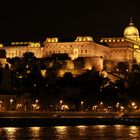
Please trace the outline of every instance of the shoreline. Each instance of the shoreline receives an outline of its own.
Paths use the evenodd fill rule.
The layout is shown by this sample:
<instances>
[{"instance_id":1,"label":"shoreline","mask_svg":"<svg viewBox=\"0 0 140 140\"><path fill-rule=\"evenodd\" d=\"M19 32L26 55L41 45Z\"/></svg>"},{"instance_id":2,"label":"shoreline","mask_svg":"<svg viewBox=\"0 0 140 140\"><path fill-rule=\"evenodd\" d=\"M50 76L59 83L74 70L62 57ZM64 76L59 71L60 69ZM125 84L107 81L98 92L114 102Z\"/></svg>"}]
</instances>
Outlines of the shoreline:
<instances>
[{"instance_id":1,"label":"shoreline","mask_svg":"<svg viewBox=\"0 0 140 140\"><path fill-rule=\"evenodd\" d=\"M86 125L140 125L140 118L14 118L8 117L10 118L2 117L4 118L0 118L0 127L29 127L36 126L40 127L51 126L69 126Z\"/></svg>"},{"instance_id":2,"label":"shoreline","mask_svg":"<svg viewBox=\"0 0 140 140\"><path fill-rule=\"evenodd\" d=\"M87 125L140 125L140 114L134 113L129 113L128 116L123 117L119 117L117 113L104 113L86 112L62 112L58 111L50 112L24 112L10 111L8 112L0 112L0 127L27 127L38 126L42 127L49 126L68 126Z\"/></svg>"}]
</instances>

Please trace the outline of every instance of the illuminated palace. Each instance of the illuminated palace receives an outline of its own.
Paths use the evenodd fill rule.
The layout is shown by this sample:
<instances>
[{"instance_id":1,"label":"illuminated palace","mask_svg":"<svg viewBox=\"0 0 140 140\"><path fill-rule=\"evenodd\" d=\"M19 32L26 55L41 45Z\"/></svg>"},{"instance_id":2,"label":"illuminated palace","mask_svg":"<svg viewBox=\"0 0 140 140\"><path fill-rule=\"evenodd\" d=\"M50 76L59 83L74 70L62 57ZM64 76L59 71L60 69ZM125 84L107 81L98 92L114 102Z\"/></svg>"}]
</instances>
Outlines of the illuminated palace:
<instances>
[{"instance_id":1,"label":"illuminated palace","mask_svg":"<svg viewBox=\"0 0 140 140\"><path fill-rule=\"evenodd\" d=\"M78 57L84 57L87 61L85 68L89 69L93 66L95 66L100 70L104 69L103 68L103 62L106 62L107 68L109 71L111 68L111 66L116 65L116 63L121 61L126 62L129 64L129 68L131 68L132 61L133 62L140 63L140 42L139 33L138 29L134 26L132 20L129 24L129 26L125 28L124 33L124 37L106 38L101 38L100 43L98 43L94 42L93 38L88 36L81 37L77 37L75 41L73 42L60 42L59 43L58 38L47 38L42 44L39 42L13 42L9 45L0 44L0 50L5 50L6 52L6 58L21 57L22 57L25 52L33 52L36 57L38 58L42 58L50 56L52 54L62 54L66 53L70 56L72 60L77 58Z\"/></svg>"}]
</instances>

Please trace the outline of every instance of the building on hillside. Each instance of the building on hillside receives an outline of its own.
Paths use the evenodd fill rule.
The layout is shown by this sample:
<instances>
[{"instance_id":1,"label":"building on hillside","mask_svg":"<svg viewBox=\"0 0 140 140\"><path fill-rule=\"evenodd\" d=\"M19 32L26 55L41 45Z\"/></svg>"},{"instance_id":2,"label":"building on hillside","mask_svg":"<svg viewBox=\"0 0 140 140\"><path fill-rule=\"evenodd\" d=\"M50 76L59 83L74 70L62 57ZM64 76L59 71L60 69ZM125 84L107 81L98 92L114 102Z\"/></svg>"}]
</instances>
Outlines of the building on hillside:
<instances>
[{"instance_id":1,"label":"building on hillside","mask_svg":"<svg viewBox=\"0 0 140 140\"><path fill-rule=\"evenodd\" d=\"M139 33L138 29L134 26L132 20L129 24L129 26L125 28L124 33L124 37L105 38L101 38L100 43L96 43L91 36L83 36L85 37L80 36L76 38L77 39L73 42L59 42L57 37L51 38L47 38L43 43L37 42L12 42L11 45L5 45L1 44L0 46L0 50L5 50L6 52L6 58L21 57L22 57L25 52L33 52L36 57L39 58L44 58L52 55L53 54L68 54L71 58L73 60L79 57L84 57L86 61L86 65L85 68L87 69L91 69L94 64L96 68L97 66L99 70L103 70L103 62L105 62L106 68L108 71L112 70L112 66L114 67L117 63L121 61L126 62L129 64L129 68L131 68L132 63L137 62L135 63L140 63L140 42Z\"/></svg>"},{"instance_id":2,"label":"building on hillside","mask_svg":"<svg viewBox=\"0 0 140 140\"><path fill-rule=\"evenodd\" d=\"M132 21L128 24L130 25L126 27L124 31L124 37L119 37L107 38L103 38L99 41L102 43L109 46L109 54L107 59L109 60L108 62L113 66L117 64L119 62L127 62L129 65L129 69L131 69L132 65L132 64L136 63L140 64L140 42L139 33L138 29L134 26Z\"/></svg>"}]
</instances>

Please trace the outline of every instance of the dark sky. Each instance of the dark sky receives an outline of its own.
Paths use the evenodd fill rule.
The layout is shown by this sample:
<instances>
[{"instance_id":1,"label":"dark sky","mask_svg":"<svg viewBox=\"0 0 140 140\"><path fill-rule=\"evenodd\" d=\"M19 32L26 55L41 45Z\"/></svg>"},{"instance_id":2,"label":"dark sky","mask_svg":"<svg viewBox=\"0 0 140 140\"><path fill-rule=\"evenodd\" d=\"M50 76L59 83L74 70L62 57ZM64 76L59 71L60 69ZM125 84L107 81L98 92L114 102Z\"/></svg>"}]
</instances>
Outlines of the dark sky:
<instances>
[{"instance_id":1,"label":"dark sky","mask_svg":"<svg viewBox=\"0 0 140 140\"><path fill-rule=\"evenodd\" d=\"M60 38L61 41L70 41L74 40L78 35L82 36L86 35L93 36L93 38L97 39L101 37L107 37L122 36L124 28L127 26L130 20L130 17L132 17L136 27L140 28L140 16L139 4L134 0L130 2L129 0L125 1L125 0L83 0L74 0L76 1L68 0L44 0L46 1L38 0L19 0L18 2L13 0L4 0L0 4L0 42L19 41L35 41L35 40L39 41L45 40L46 37L52 37L56 36Z\"/></svg>"}]
</instances>

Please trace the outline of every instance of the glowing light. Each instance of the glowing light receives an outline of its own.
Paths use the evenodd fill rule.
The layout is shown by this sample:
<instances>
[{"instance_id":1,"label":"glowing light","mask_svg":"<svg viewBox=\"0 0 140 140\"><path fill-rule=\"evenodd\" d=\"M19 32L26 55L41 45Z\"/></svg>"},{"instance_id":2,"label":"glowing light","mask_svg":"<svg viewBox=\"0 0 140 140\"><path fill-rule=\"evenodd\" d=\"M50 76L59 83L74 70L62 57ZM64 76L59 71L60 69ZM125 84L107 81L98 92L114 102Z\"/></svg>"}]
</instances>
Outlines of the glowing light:
<instances>
[{"instance_id":1,"label":"glowing light","mask_svg":"<svg viewBox=\"0 0 140 140\"><path fill-rule=\"evenodd\" d=\"M123 125L114 125L117 130L119 130L123 128Z\"/></svg>"},{"instance_id":2,"label":"glowing light","mask_svg":"<svg viewBox=\"0 0 140 140\"><path fill-rule=\"evenodd\" d=\"M75 127L78 129L79 133L80 136L84 135L86 131L87 126L81 125Z\"/></svg>"},{"instance_id":3,"label":"glowing light","mask_svg":"<svg viewBox=\"0 0 140 140\"><path fill-rule=\"evenodd\" d=\"M87 68L88 70L92 70L92 66L88 66Z\"/></svg>"},{"instance_id":4,"label":"glowing light","mask_svg":"<svg viewBox=\"0 0 140 140\"><path fill-rule=\"evenodd\" d=\"M41 75L44 77L46 77L46 70L41 70Z\"/></svg>"},{"instance_id":5,"label":"glowing light","mask_svg":"<svg viewBox=\"0 0 140 140\"><path fill-rule=\"evenodd\" d=\"M11 127L7 127L3 129L6 131L7 138L10 140L11 139L16 139L16 135L14 134L18 131L16 130L19 130L19 128Z\"/></svg>"},{"instance_id":6,"label":"glowing light","mask_svg":"<svg viewBox=\"0 0 140 140\"><path fill-rule=\"evenodd\" d=\"M97 109L97 105L94 105L92 109L95 110Z\"/></svg>"},{"instance_id":7,"label":"glowing light","mask_svg":"<svg viewBox=\"0 0 140 140\"><path fill-rule=\"evenodd\" d=\"M116 105L117 109L118 108L120 104L119 105L119 101Z\"/></svg>"},{"instance_id":8,"label":"glowing light","mask_svg":"<svg viewBox=\"0 0 140 140\"><path fill-rule=\"evenodd\" d=\"M35 102L38 103L39 101L37 98Z\"/></svg>"},{"instance_id":9,"label":"glowing light","mask_svg":"<svg viewBox=\"0 0 140 140\"><path fill-rule=\"evenodd\" d=\"M100 102L100 105L103 105L103 102Z\"/></svg>"},{"instance_id":10,"label":"glowing light","mask_svg":"<svg viewBox=\"0 0 140 140\"><path fill-rule=\"evenodd\" d=\"M67 130L67 126L55 126L54 128L56 129L59 134L65 134L66 130Z\"/></svg>"},{"instance_id":11,"label":"glowing light","mask_svg":"<svg viewBox=\"0 0 140 140\"><path fill-rule=\"evenodd\" d=\"M135 102L132 102L131 105L134 106L136 105Z\"/></svg>"},{"instance_id":12,"label":"glowing light","mask_svg":"<svg viewBox=\"0 0 140 140\"><path fill-rule=\"evenodd\" d=\"M41 46L40 43L39 43L34 42L30 43L29 47L40 47Z\"/></svg>"},{"instance_id":13,"label":"glowing light","mask_svg":"<svg viewBox=\"0 0 140 140\"><path fill-rule=\"evenodd\" d=\"M85 37L78 36L75 41L77 42L88 41L93 41L93 38L89 36L83 36Z\"/></svg>"},{"instance_id":14,"label":"glowing light","mask_svg":"<svg viewBox=\"0 0 140 140\"><path fill-rule=\"evenodd\" d=\"M133 130L139 129L135 126L130 126L130 129Z\"/></svg>"},{"instance_id":15,"label":"glowing light","mask_svg":"<svg viewBox=\"0 0 140 140\"><path fill-rule=\"evenodd\" d=\"M39 100L36 99L35 103L33 104L32 105L32 109L35 110L39 110L40 106L38 104Z\"/></svg>"},{"instance_id":16,"label":"glowing light","mask_svg":"<svg viewBox=\"0 0 140 140\"><path fill-rule=\"evenodd\" d=\"M106 125L98 125L97 127L100 129L102 129L106 128Z\"/></svg>"},{"instance_id":17,"label":"glowing light","mask_svg":"<svg viewBox=\"0 0 140 140\"><path fill-rule=\"evenodd\" d=\"M135 135L137 137L136 135L139 134L139 130L137 126L130 126L130 131L129 135L131 136Z\"/></svg>"},{"instance_id":18,"label":"glowing light","mask_svg":"<svg viewBox=\"0 0 140 140\"><path fill-rule=\"evenodd\" d=\"M39 131L40 129L40 127L31 127L30 129L33 131Z\"/></svg>"},{"instance_id":19,"label":"glowing light","mask_svg":"<svg viewBox=\"0 0 140 140\"><path fill-rule=\"evenodd\" d=\"M138 45L134 45L134 49L139 49L139 46Z\"/></svg>"},{"instance_id":20,"label":"glowing light","mask_svg":"<svg viewBox=\"0 0 140 140\"><path fill-rule=\"evenodd\" d=\"M132 25L134 24L130 25L127 27L126 28L124 31L124 36L130 38L132 38L134 36L139 36L139 32L137 28L134 26Z\"/></svg>"},{"instance_id":21,"label":"glowing light","mask_svg":"<svg viewBox=\"0 0 140 140\"><path fill-rule=\"evenodd\" d=\"M4 47L3 46L3 44L0 44L0 48Z\"/></svg>"},{"instance_id":22,"label":"glowing light","mask_svg":"<svg viewBox=\"0 0 140 140\"><path fill-rule=\"evenodd\" d=\"M133 109L137 109L138 108L135 102L132 102L131 105Z\"/></svg>"},{"instance_id":23,"label":"glowing light","mask_svg":"<svg viewBox=\"0 0 140 140\"><path fill-rule=\"evenodd\" d=\"M69 110L69 106L67 105L62 105L61 108L61 110Z\"/></svg>"},{"instance_id":24,"label":"glowing light","mask_svg":"<svg viewBox=\"0 0 140 140\"><path fill-rule=\"evenodd\" d=\"M81 101L81 105L83 105L84 101Z\"/></svg>"},{"instance_id":25,"label":"glowing light","mask_svg":"<svg viewBox=\"0 0 140 140\"><path fill-rule=\"evenodd\" d=\"M10 99L10 103L14 102L13 101L13 99Z\"/></svg>"},{"instance_id":26,"label":"glowing light","mask_svg":"<svg viewBox=\"0 0 140 140\"><path fill-rule=\"evenodd\" d=\"M52 38L46 38L46 42L53 43L58 42L58 38L56 37Z\"/></svg>"},{"instance_id":27,"label":"glowing light","mask_svg":"<svg viewBox=\"0 0 140 140\"><path fill-rule=\"evenodd\" d=\"M86 128L88 126L82 125L80 125L75 127L79 128Z\"/></svg>"},{"instance_id":28,"label":"glowing light","mask_svg":"<svg viewBox=\"0 0 140 140\"><path fill-rule=\"evenodd\" d=\"M31 133L33 136L38 137L39 137L40 133L40 129L42 128L39 127L30 127Z\"/></svg>"},{"instance_id":29,"label":"glowing light","mask_svg":"<svg viewBox=\"0 0 140 140\"><path fill-rule=\"evenodd\" d=\"M60 100L60 104L64 103L63 102L63 100Z\"/></svg>"}]
</instances>

